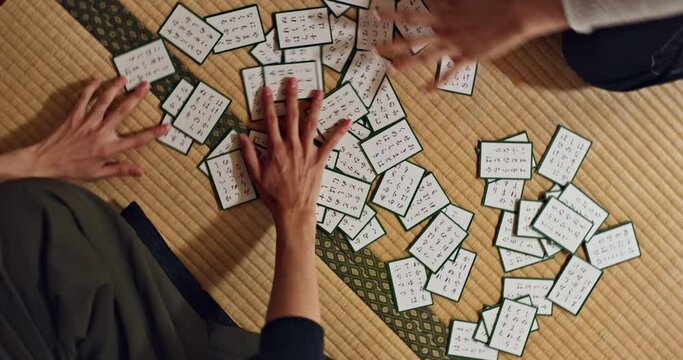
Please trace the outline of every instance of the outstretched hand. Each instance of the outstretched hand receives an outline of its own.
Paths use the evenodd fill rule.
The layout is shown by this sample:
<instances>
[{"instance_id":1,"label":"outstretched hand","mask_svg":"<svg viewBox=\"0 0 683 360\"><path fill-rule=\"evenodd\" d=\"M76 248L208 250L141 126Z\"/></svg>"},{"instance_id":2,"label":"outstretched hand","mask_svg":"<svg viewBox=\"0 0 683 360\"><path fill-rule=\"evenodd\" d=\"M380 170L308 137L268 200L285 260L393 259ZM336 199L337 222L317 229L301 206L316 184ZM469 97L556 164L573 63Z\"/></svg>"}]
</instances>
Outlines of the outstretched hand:
<instances>
[{"instance_id":1,"label":"outstretched hand","mask_svg":"<svg viewBox=\"0 0 683 360\"><path fill-rule=\"evenodd\" d=\"M383 19L415 25L430 26L434 34L418 38L401 39L391 44L380 46L376 49L382 56L393 59L392 64L397 70L418 63L429 63L447 55L454 61L454 66L433 85L441 84L464 65L473 61L495 58L536 37L562 30L568 27L561 0L432 0L426 2L430 9L430 13L419 13L411 11L379 11L376 15ZM430 44L423 51L415 55L409 55L409 48L424 43Z\"/></svg>"}]
</instances>

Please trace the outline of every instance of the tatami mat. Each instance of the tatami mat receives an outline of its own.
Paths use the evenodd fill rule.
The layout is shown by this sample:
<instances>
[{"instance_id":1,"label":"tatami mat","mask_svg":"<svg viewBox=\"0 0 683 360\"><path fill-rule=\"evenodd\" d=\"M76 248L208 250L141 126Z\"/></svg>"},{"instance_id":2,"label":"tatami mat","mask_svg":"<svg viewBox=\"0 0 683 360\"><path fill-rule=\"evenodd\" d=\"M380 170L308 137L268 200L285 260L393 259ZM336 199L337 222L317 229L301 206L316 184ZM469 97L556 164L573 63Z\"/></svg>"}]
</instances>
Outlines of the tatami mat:
<instances>
[{"instance_id":1,"label":"tatami mat","mask_svg":"<svg viewBox=\"0 0 683 360\"><path fill-rule=\"evenodd\" d=\"M617 358L634 359L679 357L683 350L683 246L679 236L683 231L683 82L627 94L614 94L588 88L562 63L558 37L549 37L534 42L498 60L480 64L474 96L468 97L446 93L424 94L419 86L432 79L435 68L419 67L391 77L424 150L414 161L434 172L453 201L477 213L465 246L479 254L461 302L455 303L436 296L432 311L446 327L451 318L475 321L480 307L499 301L502 270L492 242L499 212L479 206L484 184L475 178L475 145L479 139L497 139L527 129L538 154L543 153L557 124L565 125L593 141L593 146L575 182L611 212L607 226L630 220L634 221L643 256L639 259L608 269L578 318L556 308L552 317L540 317L540 332L531 336L525 358ZM263 325L274 262L274 231L266 208L257 202L219 213L207 179L195 167L207 149L196 145L187 157L158 144L126 155L143 166L146 176L141 179L115 179L90 185L92 190L118 206L137 200L166 238L170 246L220 304L243 327L255 331ZM12 0L0 7L0 152L35 142L47 133L63 118L77 97L83 82L92 77L110 78L115 76L110 52L57 2ZM323 261L318 261L327 353L337 359L384 359L417 358L408 345ZM193 73L233 99L230 109L242 119L247 119L238 70L255 64L245 49L212 56L200 67L173 47L168 47ZM419 230L404 233L395 217L380 209L380 218L389 234L369 248L383 262L406 256L405 249ZM122 0L122 4L154 34L175 3L157 0L145 1ZM157 98L150 94L123 126L125 132L157 124L162 116ZM320 5L319 1L268 1L258 1L266 28L274 11ZM202 16L245 5L245 1L187 1L183 3ZM554 277L565 260L565 255L511 274L517 276ZM525 198L534 198L551 184L537 175L525 188ZM338 75L326 68L328 88L336 82ZM93 2L106 8L108 1Z\"/></svg>"}]
</instances>

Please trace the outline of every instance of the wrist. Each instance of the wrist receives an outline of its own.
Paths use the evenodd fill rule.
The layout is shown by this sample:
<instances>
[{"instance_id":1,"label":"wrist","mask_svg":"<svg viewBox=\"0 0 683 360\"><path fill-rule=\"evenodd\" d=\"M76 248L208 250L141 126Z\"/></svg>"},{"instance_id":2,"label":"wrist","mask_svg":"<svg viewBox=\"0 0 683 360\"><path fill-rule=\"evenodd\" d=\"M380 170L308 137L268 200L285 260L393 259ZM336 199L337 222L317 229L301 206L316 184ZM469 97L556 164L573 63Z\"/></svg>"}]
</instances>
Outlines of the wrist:
<instances>
[{"instance_id":1,"label":"wrist","mask_svg":"<svg viewBox=\"0 0 683 360\"><path fill-rule=\"evenodd\" d=\"M518 0L513 2L517 14L521 22L521 29L524 34L534 37L540 36L568 29L569 27L564 10L562 0Z\"/></svg>"},{"instance_id":2,"label":"wrist","mask_svg":"<svg viewBox=\"0 0 683 360\"><path fill-rule=\"evenodd\" d=\"M15 150L5 154L0 155L0 181L6 181L24 178L35 177L40 176L39 171L37 169L38 161L37 148L36 144L31 146Z\"/></svg>"},{"instance_id":3,"label":"wrist","mask_svg":"<svg viewBox=\"0 0 683 360\"><path fill-rule=\"evenodd\" d=\"M278 242L283 241L301 241L313 243L315 238L315 229L316 225L315 210L301 209L287 209L285 210L276 212L273 215L277 233Z\"/></svg>"}]
</instances>

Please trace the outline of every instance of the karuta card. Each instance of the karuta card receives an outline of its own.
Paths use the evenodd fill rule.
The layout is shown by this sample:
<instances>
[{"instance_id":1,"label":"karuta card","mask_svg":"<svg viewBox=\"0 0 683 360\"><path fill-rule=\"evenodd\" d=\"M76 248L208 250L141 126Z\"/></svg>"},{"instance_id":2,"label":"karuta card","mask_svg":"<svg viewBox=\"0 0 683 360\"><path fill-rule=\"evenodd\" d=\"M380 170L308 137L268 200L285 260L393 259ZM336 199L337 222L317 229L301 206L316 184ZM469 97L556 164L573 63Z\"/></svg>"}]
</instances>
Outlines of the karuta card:
<instances>
[{"instance_id":1,"label":"karuta card","mask_svg":"<svg viewBox=\"0 0 683 360\"><path fill-rule=\"evenodd\" d=\"M316 205L316 210L315 214L316 218L316 223L321 223L324 219L326 208L322 206L318 205Z\"/></svg>"},{"instance_id":2,"label":"karuta card","mask_svg":"<svg viewBox=\"0 0 683 360\"><path fill-rule=\"evenodd\" d=\"M433 303L431 293L423 289L427 281L427 272L425 267L416 259L411 257L409 258L393 261L387 263L394 296L397 309L400 312L430 305Z\"/></svg>"},{"instance_id":3,"label":"karuta card","mask_svg":"<svg viewBox=\"0 0 683 360\"><path fill-rule=\"evenodd\" d=\"M520 142L525 143L530 142L529 139L528 135L526 131L521 132L502 139L499 141L512 142ZM532 157L531 162L532 169L536 167L536 162L534 157Z\"/></svg>"},{"instance_id":4,"label":"karuta card","mask_svg":"<svg viewBox=\"0 0 683 360\"><path fill-rule=\"evenodd\" d=\"M323 0L323 1L335 17L341 17L350 7L350 5L340 3L335 1L327 0Z\"/></svg>"},{"instance_id":5,"label":"karuta card","mask_svg":"<svg viewBox=\"0 0 683 360\"><path fill-rule=\"evenodd\" d=\"M229 130L223 137L215 147L207 154L203 160L198 166L199 170L206 175L209 176L209 171L207 166L205 160L236 150L240 149L241 146L238 140L239 134L233 130Z\"/></svg>"},{"instance_id":6,"label":"karuta card","mask_svg":"<svg viewBox=\"0 0 683 360\"><path fill-rule=\"evenodd\" d=\"M431 27L427 25L417 25L400 21L396 21L396 27L404 38L421 38L435 34L434 33ZM399 0L396 5L398 11L407 11L415 13L426 14L430 12L422 0ZM428 45L428 43L424 43L418 44L412 47L411 50L414 54L418 52Z\"/></svg>"},{"instance_id":7,"label":"karuta card","mask_svg":"<svg viewBox=\"0 0 683 360\"><path fill-rule=\"evenodd\" d=\"M355 252L359 251L380 238L386 234L384 229L379 221L375 216L363 228L356 237L348 239L349 243L354 251Z\"/></svg>"},{"instance_id":8,"label":"karuta card","mask_svg":"<svg viewBox=\"0 0 683 360\"><path fill-rule=\"evenodd\" d=\"M574 315L578 314L603 273L603 271L590 264L579 257L575 255L569 258L566 264L549 293L547 297L550 301L568 311Z\"/></svg>"},{"instance_id":9,"label":"karuta card","mask_svg":"<svg viewBox=\"0 0 683 360\"><path fill-rule=\"evenodd\" d=\"M545 250L546 256L553 256L563 250L560 246L553 242L545 238L538 239Z\"/></svg>"},{"instance_id":10,"label":"karuta card","mask_svg":"<svg viewBox=\"0 0 683 360\"><path fill-rule=\"evenodd\" d=\"M534 238L520 237L514 235L514 226L516 222L516 215L511 212L503 211L501 217L494 245L498 247L522 253L540 258L543 258L545 254L543 248L538 239Z\"/></svg>"},{"instance_id":11,"label":"karuta card","mask_svg":"<svg viewBox=\"0 0 683 360\"><path fill-rule=\"evenodd\" d=\"M256 121L261 120L265 118L265 111L262 100L262 92L264 85L263 67L258 66L256 67L241 69L241 75L243 83L244 91L251 120ZM276 115L281 116L285 114L286 106L283 102L274 103Z\"/></svg>"},{"instance_id":12,"label":"karuta card","mask_svg":"<svg viewBox=\"0 0 683 360\"><path fill-rule=\"evenodd\" d=\"M498 351L489 347L485 344L474 340L475 332L478 323L456 320L451 323L451 328L447 350L447 354L461 358L484 360L496 360L498 357Z\"/></svg>"},{"instance_id":13,"label":"karuta card","mask_svg":"<svg viewBox=\"0 0 683 360\"><path fill-rule=\"evenodd\" d=\"M348 81L352 85L367 108L371 105L380 86L390 62L382 57L376 55L371 51L358 50L355 53L347 69L340 80L340 85Z\"/></svg>"},{"instance_id":14,"label":"karuta card","mask_svg":"<svg viewBox=\"0 0 683 360\"><path fill-rule=\"evenodd\" d=\"M196 87L176 118L173 124L174 126L200 143L204 143L207 137L227 108L231 100L220 93L203 82L200 82Z\"/></svg>"},{"instance_id":15,"label":"karuta card","mask_svg":"<svg viewBox=\"0 0 683 360\"><path fill-rule=\"evenodd\" d=\"M118 73L127 77L126 90L129 91L135 89L140 83L146 81L150 83L176 73L169 54L161 39L159 39L120 55L114 57L113 61Z\"/></svg>"},{"instance_id":16,"label":"karuta card","mask_svg":"<svg viewBox=\"0 0 683 360\"><path fill-rule=\"evenodd\" d=\"M483 343L485 346L488 341L489 336L488 335L487 331L484 324L484 321L480 313L480 318L475 329L475 332L473 338L476 342ZM496 352L498 351L494 349Z\"/></svg>"},{"instance_id":17,"label":"karuta card","mask_svg":"<svg viewBox=\"0 0 683 360\"><path fill-rule=\"evenodd\" d=\"M591 146L591 141L573 132L562 126L558 126L556 131L537 168L538 173L559 185L563 186L572 181L576 175L581 165Z\"/></svg>"},{"instance_id":18,"label":"karuta card","mask_svg":"<svg viewBox=\"0 0 683 360\"><path fill-rule=\"evenodd\" d=\"M479 177L486 179L490 178L497 179L531 179L531 160L533 156L533 147L532 143L496 142L482 141L479 145L480 156L479 161Z\"/></svg>"},{"instance_id":19,"label":"karuta card","mask_svg":"<svg viewBox=\"0 0 683 360\"><path fill-rule=\"evenodd\" d=\"M447 195L433 174L429 173L421 181L415 196L408 209L405 216L398 218L405 230L410 230L415 226L428 218L448 205L450 201Z\"/></svg>"},{"instance_id":20,"label":"karuta card","mask_svg":"<svg viewBox=\"0 0 683 360\"><path fill-rule=\"evenodd\" d=\"M372 130L363 126L360 120L356 121L356 123L355 121L349 129L348 132L352 134L361 141L367 139L372 134Z\"/></svg>"},{"instance_id":21,"label":"karuta card","mask_svg":"<svg viewBox=\"0 0 683 360\"><path fill-rule=\"evenodd\" d=\"M426 290L439 295L443 296L456 302L460 300L463 291L476 258L476 253L460 248L454 261L448 261L436 272L431 275L426 286Z\"/></svg>"},{"instance_id":22,"label":"karuta card","mask_svg":"<svg viewBox=\"0 0 683 360\"><path fill-rule=\"evenodd\" d=\"M316 64L316 68L318 72L318 78L319 78L323 88L324 88L323 66L322 59L322 46L317 46L301 47L302 48L287 49L283 51L284 55L284 59L286 63L291 63L309 61L314 61Z\"/></svg>"},{"instance_id":23,"label":"karuta card","mask_svg":"<svg viewBox=\"0 0 683 360\"><path fill-rule=\"evenodd\" d=\"M318 128L319 131L323 137L328 138L336 128L340 121L347 119L354 122L367 114L367 109L351 84L346 83L328 94L323 101Z\"/></svg>"},{"instance_id":24,"label":"karuta card","mask_svg":"<svg viewBox=\"0 0 683 360\"><path fill-rule=\"evenodd\" d=\"M497 350L513 354L517 356L521 356L526 345L537 310L535 307L508 299L504 299L494 326L490 334L488 346Z\"/></svg>"},{"instance_id":25,"label":"karuta card","mask_svg":"<svg viewBox=\"0 0 683 360\"><path fill-rule=\"evenodd\" d=\"M396 5L395 0L372 0L370 4L370 9L358 9L358 23L356 44L356 48L360 50L370 50L379 45L389 44L393 42L393 37L394 23L393 19L389 20L384 20L377 17L373 12L380 11L394 11Z\"/></svg>"},{"instance_id":26,"label":"karuta card","mask_svg":"<svg viewBox=\"0 0 683 360\"><path fill-rule=\"evenodd\" d=\"M209 170L215 192L219 200L220 205L223 210L248 202L257 198L257 196L250 178L240 150L236 150L207 160L207 166Z\"/></svg>"},{"instance_id":27,"label":"karuta card","mask_svg":"<svg viewBox=\"0 0 683 360\"><path fill-rule=\"evenodd\" d=\"M361 142L361 146L376 173L380 174L423 150L415 134L406 120L402 120L380 132L365 141Z\"/></svg>"},{"instance_id":28,"label":"karuta card","mask_svg":"<svg viewBox=\"0 0 683 360\"><path fill-rule=\"evenodd\" d=\"M543 238L543 234L539 233L531 228L531 224L538 214L544 205L544 203L540 201L521 200L518 204L518 208L516 230L515 234L520 237Z\"/></svg>"},{"instance_id":29,"label":"karuta card","mask_svg":"<svg viewBox=\"0 0 683 360\"><path fill-rule=\"evenodd\" d=\"M344 16L335 17L331 15L330 20L333 42L323 46L323 64L341 74L352 53L355 45L356 33L356 22L348 17Z\"/></svg>"},{"instance_id":30,"label":"karuta card","mask_svg":"<svg viewBox=\"0 0 683 360\"><path fill-rule=\"evenodd\" d=\"M324 218L322 222L317 225L324 231L329 234L333 232L337 227L344 217L345 216L343 213L332 210L328 208L326 210Z\"/></svg>"},{"instance_id":31,"label":"karuta card","mask_svg":"<svg viewBox=\"0 0 683 360\"><path fill-rule=\"evenodd\" d=\"M515 211L517 202L522 198L524 188L525 180L500 179L486 183L482 204L483 206L510 211Z\"/></svg>"},{"instance_id":32,"label":"karuta card","mask_svg":"<svg viewBox=\"0 0 683 360\"><path fill-rule=\"evenodd\" d=\"M268 140L269 138L267 133L259 131L252 129L250 129L248 134L248 138L256 145L266 149L268 148L269 141Z\"/></svg>"},{"instance_id":33,"label":"karuta card","mask_svg":"<svg viewBox=\"0 0 683 360\"><path fill-rule=\"evenodd\" d=\"M339 2L338 3L350 5L354 7L357 7L365 9L369 8L371 1L372 0L335 0L335 2Z\"/></svg>"},{"instance_id":34,"label":"karuta card","mask_svg":"<svg viewBox=\"0 0 683 360\"><path fill-rule=\"evenodd\" d=\"M385 76L380 85L374 100L369 108L369 112L367 118L373 130L377 131L398 121L406 117L405 112L388 77Z\"/></svg>"},{"instance_id":35,"label":"karuta card","mask_svg":"<svg viewBox=\"0 0 683 360\"><path fill-rule=\"evenodd\" d=\"M221 37L221 33L213 27L180 3L178 3L159 30L160 35L186 54L196 62L202 64L217 43Z\"/></svg>"},{"instance_id":36,"label":"karuta card","mask_svg":"<svg viewBox=\"0 0 683 360\"><path fill-rule=\"evenodd\" d=\"M483 319L483 323L486 333L487 338L486 340L487 344L494 326L495 322L500 310L500 304L495 306L488 307L481 311L481 318Z\"/></svg>"},{"instance_id":37,"label":"karuta card","mask_svg":"<svg viewBox=\"0 0 683 360\"><path fill-rule=\"evenodd\" d=\"M407 251L426 266L433 272L437 272L448 260L450 256L464 241L468 234L465 230L461 228L452 220L443 213L439 212L418 236Z\"/></svg>"},{"instance_id":38,"label":"karuta card","mask_svg":"<svg viewBox=\"0 0 683 360\"><path fill-rule=\"evenodd\" d=\"M277 31L273 28L265 35L265 41L260 43L256 45L250 50L250 54L262 65L276 64L282 62L282 52L279 48L276 42L275 36Z\"/></svg>"},{"instance_id":39,"label":"karuta card","mask_svg":"<svg viewBox=\"0 0 683 360\"><path fill-rule=\"evenodd\" d=\"M600 269L614 265L639 257L641 254L633 223L626 223L601 232L594 235L592 240L585 244L586 252L590 263Z\"/></svg>"},{"instance_id":40,"label":"karuta card","mask_svg":"<svg viewBox=\"0 0 683 360\"><path fill-rule=\"evenodd\" d=\"M376 213L369 205L365 205L359 218L355 218L347 215L342 220L338 227L344 234L348 237L352 239L356 237L359 233L369 222L374 216L375 218Z\"/></svg>"},{"instance_id":41,"label":"karuta card","mask_svg":"<svg viewBox=\"0 0 683 360\"><path fill-rule=\"evenodd\" d=\"M532 303L531 298L529 295L524 295L526 296L519 297L515 299L510 299L516 301L523 304L533 306L537 308L537 306L536 306ZM534 319L532 323L531 332L536 331L540 328L536 319ZM537 314L538 316L538 311Z\"/></svg>"},{"instance_id":42,"label":"karuta card","mask_svg":"<svg viewBox=\"0 0 683 360\"><path fill-rule=\"evenodd\" d=\"M372 182L376 177L376 175L366 156L363 152L360 146L359 141L353 134L347 134L341 139L336 148L340 152L336 164L336 169L348 175L362 180L368 182Z\"/></svg>"},{"instance_id":43,"label":"karuta card","mask_svg":"<svg viewBox=\"0 0 683 360\"><path fill-rule=\"evenodd\" d=\"M274 14L274 19L277 32L278 43L281 49L285 49L310 46L315 45L322 45L332 43L331 29L329 19L329 13L326 7L280 12Z\"/></svg>"},{"instance_id":44,"label":"karuta card","mask_svg":"<svg viewBox=\"0 0 683 360\"><path fill-rule=\"evenodd\" d=\"M165 99L161 106L162 110L173 116L177 116L179 112L191 94L194 89L193 85L184 79L181 79L176 86L169 96Z\"/></svg>"},{"instance_id":45,"label":"karuta card","mask_svg":"<svg viewBox=\"0 0 683 360\"><path fill-rule=\"evenodd\" d=\"M473 92L477 69L477 62L473 62L464 65L454 73L442 84L438 85L438 89L450 92L472 96ZM448 70L452 69L455 65L451 58L447 56L443 56L439 64L437 71L437 80L442 78Z\"/></svg>"},{"instance_id":46,"label":"karuta card","mask_svg":"<svg viewBox=\"0 0 683 360\"><path fill-rule=\"evenodd\" d=\"M532 305L538 308L538 312L537 315L552 315L552 303L546 298L549 292L554 283L554 279L525 278L505 277L503 279L503 298L514 299L524 296L530 296Z\"/></svg>"},{"instance_id":47,"label":"karuta card","mask_svg":"<svg viewBox=\"0 0 683 360\"><path fill-rule=\"evenodd\" d=\"M475 214L454 204L450 204L441 210L446 214L446 215L462 228L467 231L468 231L472 222L474 215Z\"/></svg>"},{"instance_id":48,"label":"karuta card","mask_svg":"<svg viewBox=\"0 0 683 360\"><path fill-rule=\"evenodd\" d=\"M500 256L501 262L504 272L509 272L528 266L545 261L552 258L548 256L541 258L534 256L514 251L501 248L497 248Z\"/></svg>"},{"instance_id":49,"label":"karuta card","mask_svg":"<svg viewBox=\"0 0 683 360\"><path fill-rule=\"evenodd\" d=\"M370 190L371 184L331 170L324 169L321 187L317 203L330 209L341 212L356 218L360 217Z\"/></svg>"},{"instance_id":50,"label":"karuta card","mask_svg":"<svg viewBox=\"0 0 683 360\"><path fill-rule=\"evenodd\" d=\"M592 237L607 218L609 216L609 212L602 207L582 191L571 183L569 183L558 197L557 199L571 208L582 216L594 223L585 238L586 242L590 241Z\"/></svg>"},{"instance_id":51,"label":"karuta card","mask_svg":"<svg viewBox=\"0 0 683 360\"><path fill-rule=\"evenodd\" d=\"M416 193L421 180L425 173L424 169L410 162L404 161L385 172L375 191L372 202L400 216L404 216L408 209Z\"/></svg>"},{"instance_id":52,"label":"karuta card","mask_svg":"<svg viewBox=\"0 0 683 360\"><path fill-rule=\"evenodd\" d=\"M222 33L222 35L213 49L214 53L219 53L263 42L265 41L265 37L260 17L258 6L254 4L239 9L235 9L205 18L206 22Z\"/></svg>"},{"instance_id":53,"label":"karuta card","mask_svg":"<svg viewBox=\"0 0 683 360\"><path fill-rule=\"evenodd\" d=\"M322 80L319 77L318 69L315 61L308 61L306 62L270 65L264 66L264 85L272 89L274 101L281 101L285 100L286 79L291 77L296 78L298 87L297 95L297 99L306 99L311 98L313 90L323 90Z\"/></svg>"},{"instance_id":54,"label":"karuta card","mask_svg":"<svg viewBox=\"0 0 683 360\"><path fill-rule=\"evenodd\" d=\"M169 131L165 134L157 138L157 141L172 148L173 149L178 151L183 154L187 155L192 145L193 141L190 137L179 131L172 126ZM172 116L166 113L161 122L161 124L171 124L173 120Z\"/></svg>"},{"instance_id":55,"label":"karuta card","mask_svg":"<svg viewBox=\"0 0 683 360\"><path fill-rule=\"evenodd\" d=\"M532 224L532 228L545 236L573 254L577 249L592 227L592 222L581 215L562 202L555 198L550 198Z\"/></svg>"}]
</instances>

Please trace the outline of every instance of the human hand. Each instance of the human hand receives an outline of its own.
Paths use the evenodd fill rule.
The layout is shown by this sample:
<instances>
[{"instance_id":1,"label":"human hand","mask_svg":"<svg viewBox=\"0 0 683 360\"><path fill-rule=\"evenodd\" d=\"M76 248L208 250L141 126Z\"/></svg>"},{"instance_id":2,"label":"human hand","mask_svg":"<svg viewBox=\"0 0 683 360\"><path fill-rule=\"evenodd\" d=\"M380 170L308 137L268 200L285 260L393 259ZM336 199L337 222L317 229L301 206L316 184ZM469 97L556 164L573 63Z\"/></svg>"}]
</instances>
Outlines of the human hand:
<instances>
[{"instance_id":1,"label":"human hand","mask_svg":"<svg viewBox=\"0 0 683 360\"><path fill-rule=\"evenodd\" d=\"M156 126L128 136L122 136L117 133L116 128L142 100L149 89L149 83L142 83L131 93L124 96L117 106L111 106L117 96L121 92L127 80L123 77L119 77L98 95L91 108L88 108L94 95L102 84L102 80L93 80L86 86L77 102L63 123L51 134L37 144L3 155L2 162L14 168L13 173L0 177L6 179L29 177L57 178L78 183L86 182L104 178L122 176L142 176L142 170L138 165L114 160L116 156L129 150L143 146L167 132L169 127L165 125Z\"/></svg>"},{"instance_id":2,"label":"human hand","mask_svg":"<svg viewBox=\"0 0 683 360\"><path fill-rule=\"evenodd\" d=\"M314 143L324 95L322 91L315 90L310 110L300 130L296 79L288 78L285 92L286 96L286 114L281 122L277 117L271 88L263 88L263 103L269 141L267 153L262 159L258 159L254 145L245 135L240 136L244 159L252 179L261 199L272 213L276 224L293 224L297 226L310 223L315 228L315 206L321 185L323 169L329 154L350 127L350 120L344 120L338 125L326 143L318 148Z\"/></svg>"},{"instance_id":3,"label":"human hand","mask_svg":"<svg viewBox=\"0 0 683 360\"><path fill-rule=\"evenodd\" d=\"M381 11L376 14L381 18L416 25L426 25L432 28L433 34L424 37L400 40L393 43L377 47L377 51L383 56L392 59L392 64L397 70L418 63L428 63L447 55L453 60L454 66L431 87L442 83L465 64L477 60L495 58L536 37L562 30L568 27L561 0L432 0L428 2L430 13L419 13L408 11ZM421 52L411 56L408 50L413 46L425 43L431 44Z\"/></svg>"}]
</instances>

